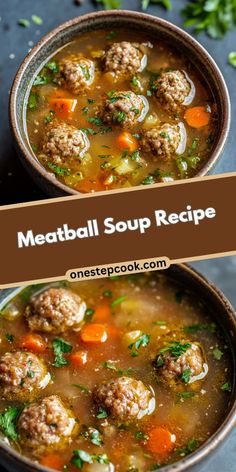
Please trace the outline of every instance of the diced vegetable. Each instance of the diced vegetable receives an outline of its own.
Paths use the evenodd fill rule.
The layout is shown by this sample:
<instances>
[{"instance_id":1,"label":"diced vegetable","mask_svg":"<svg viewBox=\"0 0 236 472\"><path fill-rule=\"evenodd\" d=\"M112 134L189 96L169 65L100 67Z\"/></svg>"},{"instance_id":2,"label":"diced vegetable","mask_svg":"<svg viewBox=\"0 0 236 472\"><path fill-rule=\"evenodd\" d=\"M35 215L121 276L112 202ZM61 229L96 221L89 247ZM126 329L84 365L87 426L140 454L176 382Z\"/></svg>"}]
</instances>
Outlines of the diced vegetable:
<instances>
[{"instance_id":1,"label":"diced vegetable","mask_svg":"<svg viewBox=\"0 0 236 472\"><path fill-rule=\"evenodd\" d=\"M65 117L70 114L74 112L77 104L77 99L61 98L54 98L56 99L51 99L49 103L49 107L55 112L57 116L61 117Z\"/></svg>"},{"instance_id":2,"label":"diced vegetable","mask_svg":"<svg viewBox=\"0 0 236 472\"><path fill-rule=\"evenodd\" d=\"M93 319L96 323L102 323L109 322L111 318L111 312L110 307L108 304L104 303L105 304L102 304L97 307L96 307Z\"/></svg>"},{"instance_id":3,"label":"diced vegetable","mask_svg":"<svg viewBox=\"0 0 236 472\"><path fill-rule=\"evenodd\" d=\"M187 121L188 125L194 128L198 128L203 127L209 124L211 115L210 111L207 110L206 107L202 106L196 106L198 107L189 108L186 112L184 116L185 120Z\"/></svg>"},{"instance_id":4,"label":"diced vegetable","mask_svg":"<svg viewBox=\"0 0 236 472\"><path fill-rule=\"evenodd\" d=\"M83 342L89 344L98 344L106 342L108 337L107 331L103 324L98 324L92 323L84 326L81 331L80 335Z\"/></svg>"},{"instance_id":5,"label":"diced vegetable","mask_svg":"<svg viewBox=\"0 0 236 472\"><path fill-rule=\"evenodd\" d=\"M40 464L43 466L60 471L62 471L64 468L64 461L62 456L58 454L50 453L52 454L45 455L41 460Z\"/></svg>"},{"instance_id":6,"label":"diced vegetable","mask_svg":"<svg viewBox=\"0 0 236 472\"><path fill-rule=\"evenodd\" d=\"M175 435L173 434L168 430L164 428L160 427L156 427L149 431L148 434L148 438L145 444L146 449L153 454L156 455L164 456L168 454L174 448L176 439Z\"/></svg>"},{"instance_id":7,"label":"diced vegetable","mask_svg":"<svg viewBox=\"0 0 236 472\"><path fill-rule=\"evenodd\" d=\"M130 133L126 131L124 131L118 136L117 141L119 148L123 150L127 149L128 151L132 153L136 150L138 149L139 145L138 140Z\"/></svg>"},{"instance_id":8,"label":"diced vegetable","mask_svg":"<svg viewBox=\"0 0 236 472\"><path fill-rule=\"evenodd\" d=\"M136 341L142 335L142 331L138 330L134 330L136 331L131 331L126 333L123 338L124 341L127 346Z\"/></svg>"},{"instance_id":9,"label":"diced vegetable","mask_svg":"<svg viewBox=\"0 0 236 472\"><path fill-rule=\"evenodd\" d=\"M31 333L28 333L22 338L21 342L22 348L33 352L40 353L44 352L46 349L46 345L42 337L39 335Z\"/></svg>"},{"instance_id":10,"label":"diced vegetable","mask_svg":"<svg viewBox=\"0 0 236 472\"><path fill-rule=\"evenodd\" d=\"M86 364L87 362L87 352L85 351L76 351L70 355L70 360L71 364L75 367L80 367Z\"/></svg>"}]
</instances>

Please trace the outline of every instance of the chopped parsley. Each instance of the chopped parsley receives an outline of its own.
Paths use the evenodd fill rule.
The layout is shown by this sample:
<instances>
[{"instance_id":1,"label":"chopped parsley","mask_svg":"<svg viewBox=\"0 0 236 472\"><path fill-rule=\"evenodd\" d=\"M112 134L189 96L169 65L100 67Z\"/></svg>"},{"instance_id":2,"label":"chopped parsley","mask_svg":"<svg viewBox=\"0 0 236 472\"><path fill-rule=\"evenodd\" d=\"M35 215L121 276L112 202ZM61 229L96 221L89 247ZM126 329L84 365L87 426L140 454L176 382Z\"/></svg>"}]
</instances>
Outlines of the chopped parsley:
<instances>
[{"instance_id":1,"label":"chopped parsley","mask_svg":"<svg viewBox=\"0 0 236 472\"><path fill-rule=\"evenodd\" d=\"M91 432L90 437L90 439L92 443L93 444L99 446L103 445L103 442L99 431L95 429Z\"/></svg>"},{"instance_id":2,"label":"chopped parsley","mask_svg":"<svg viewBox=\"0 0 236 472\"><path fill-rule=\"evenodd\" d=\"M223 352L218 348L214 348L213 351L213 355L214 359L220 361L223 355Z\"/></svg>"},{"instance_id":3,"label":"chopped parsley","mask_svg":"<svg viewBox=\"0 0 236 472\"><path fill-rule=\"evenodd\" d=\"M59 72L59 68L58 64L54 61L48 63L44 66L52 72L55 73Z\"/></svg>"},{"instance_id":4,"label":"chopped parsley","mask_svg":"<svg viewBox=\"0 0 236 472\"><path fill-rule=\"evenodd\" d=\"M32 111L33 111L37 108L38 102L38 95L35 93L31 92L28 99L28 108Z\"/></svg>"},{"instance_id":5,"label":"chopped parsley","mask_svg":"<svg viewBox=\"0 0 236 472\"><path fill-rule=\"evenodd\" d=\"M193 452L199 446L199 442L195 439L190 439L192 440L189 440L186 446L182 448L178 449L178 451L177 451L180 456L185 456Z\"/></svg>"},{"instance_id":6,"label":"chopped parsley","mask_svg":"<svg viewBox=\"0 0 236 472\"><path fill-rule=\"evenodd\" d=\"M228 56L228 63L235 68L236 68L236 52L231 52Z\"/></svg>"},{"instance_id":7,"label":"chopped parsley","mask_svg":"<svg viewBox=\"0 0 236 472\"><path fill-rule=\"evenodd\" d=\"M147 440L149 439L148 435L144 433L141 431L137 431L134 436L135 436L135 439L142 440Z\"/></svg>"},{"instance_id":8,"label":"chopped parsley","mask_svg":"<svg viewBox=\"0 0 236 472\"><path fill-rule=\"evenodd\" d=\"M122 303L126 298L126 296L123 296L119 297L111 302L110 307L113 308Z\"/></svg>"},{"instance_id":9,"label":"chopped parsley","mask_svg":"<svg viewBox=\"0 0 236 472\"><path fill-rule=\"evenodd\" d=\"M107 41L114 39L115 38L117 33L113 31L110 31L106 36L106 40L109 40Z\"/></svg>"},{"instance_id":10,"label":"chopped parsley","mask_svg":"<svg viewBox=\"0 0 236 472\"><path fill-rule=\"evenodd\" d=\"M115 122L122 123L124 122L126 118L126 114L125 112L117 111L118 112L113 113L113 119Z\"/></svg>"},{"instance_id":11,"label":"chopped parsley","mask_svg":"<svg viewBox=\"0 0 236 472\"><path fill-rule=\"evenodd\" d=\"M63 176L67 176L71 175L70 170L66 168L62 167L59 166L49 161L48 163L47 161L47 165L55 174Z\"/></svg>"},{"instance_id":12,"label":"chopped parsley","mask_svg":"<svg viewBox=\"0 0 236 472\"><path fill-rule=\"evenodd\" d=\"M176 396L180 399L185 399L183 400L188 399L193 397L197 394L195 392L187 391L183 391L185 392L180 392L176 393Z\"/></svg>"},{"instance_id":13,"label":"chopped parsley","mask_svg":"<svg viewBox=\"0 0 236 472\"><path fill-rule=\"evenodd\" d=\"M137 357L138 355L138 351L140 348L141 347L145 347L149 344L151 336L150 334L143 334L138 337L138 339L133 343L131 343L128 347L132 352L131 351L131 356L133 357Z\"/></svg>"},{"instance_id":14,"label":"chopped parsley","mask_svg":"<svg viewBox=\"0 0 236 472\"><path fill-rule=\"evenodd\" d=\"M184 327L184 332L193 334L203 330L206 330L212 333L215 333L217 328L215 323L210 323L208 324L196 324Z\"/></svg>"},{"instance_id":15,"label":"chopped parsley","mask_svg":"<svg viewBox=\"0 0 236 472\"><path fill-rule=\"evenodd\" d=\"M52 343L55 358L54 361L53 366L58 368L69 364L69 360L65 359L64 354L70 353L72 350L72 345L60 338L55 338Z\"/></svg>"},{"instance_id":16,"label":"chopped parsley","mask_svg":"<svg viewBox=\"0 0 236 472\"><path fill-rule=\"evenodd\" d=\"M90 454L82 450L73 450L73 456L70 463L81 470L85 462L91 464L95 462L97 462L100 464L109 464L109 460L106 454Z\"/></svg>"},{"instance_id":17,"label":"chopped parsley","mask_svg":"<svg viewBox=\"0 0 236 472\"><path fill-rule=\"evenodd\" d=\"M99 419L104 419L108 417L108 413L107 412L104 408L100 407L99 407L97 416L95 416Z\"/></svg>"},{"instance_id":18,"label":"chopped parsley","mask_svg":"<svg viewBox=\"0 0 236 472\"><path fill-rule=\"evenodd\" d=\"M85 386L81 384L73 384L71 385L79 389L80 389L81 392L87 394L91 393L90 392L90 390Z\"/></svg>"},{"instance_id":19,"label":"chopped parsley","mask_svg":"<svg viewBox=\"0 0 236 472\"><path fill-rule=\"evenodd\" d=\"M101 363L101 367L104 368L112 370L118 373L119 376L123 376L123 375L127 376L132 375L134 369L130 368L124 370L117 367L113 362L109 361L104 361L106 362Z\"/></svg>"},{"instance_id":20,"label":"chopped parsley","mask_svg":"<svg viewBox=\"0 0 236 472\"><path fill-rule=\"evenodd\" d=\"M185 369L182 373L180 377L181 377L182 381L185 383L189 383L191 376L191 369Z\"/></svg>"},{"instance_id":21,"label":"chopped parsley","mask_svg":"<svg viewBox=\"0 0 236 472\"><path fill-rule=\"evenodd\" d=\"M95 312L95 310L91 308L87 308L85 312L85 316L91 319Z\"/></svg>"},{"instance_id":22,"label":"chopped parsley","mask_svg":"<svg viewBox=\"0 0 236 472\"><path fill-rule=\"evenodd\" d=\"M111 290L106 290L103 292L103 296L109 298L111 298L113 295Z\"/></svg>"},{"instance_id":23,"label":"chopped parsley","mask_svg":"<svg viewBox=\"0 0 236 472\"><path fill-rule=\"evenodd\" d=\"M225 383L221 386L221 390L227 392L231 392L232 390L232 386L230 381L229 381Z\"/></svg>"},{"instance_id":24,"label":"chopped parsley","mask_svg":"<svg viewBox=\"0 0 236 472\"><path fill-rule=\"evenodd\" d=\"M97 117L89 117L87 121L90 123L95 124L97 126L102 126L104 124L101 118Z\"/></svg>"},{"instance_id":25,"label":"chopped parsley","mask_svg":"<svg viewBox=\"0 0 236 472\"><path fill-rule=\"evenodd\" d=\"M9 343L13 343L14 339L14 335L9 333L6 333L5 336L7 340Z\"/></svg>"},{"instance_id":26,"label":"chopped parsley","mask_svg":"<svg viewBox=\"0 0 236 472\"><path fill-rule=\"evenodd\" d=\"M16 428L16 421L21 411L21 408L14 407L10 407L0 414L0 428L4 435L10 439L10 440L15 441L18 439L18 436Z\"/></svg>"},{"instance_id":27,"label":"chopped parsley","mask_svg":"<svg viewBox=\"0 0 236 472\"><path fill-rule=\"evenodd\" d=\"M168 342L166 346L164 348L160 349L159 354L162 354L166 352L169 352L171 356L175 357L176 358L180 357L183 354L191 347L191 343L187 342L186 343L178 341L171 341L173 342Z\"/></svg>"}]
</instances>

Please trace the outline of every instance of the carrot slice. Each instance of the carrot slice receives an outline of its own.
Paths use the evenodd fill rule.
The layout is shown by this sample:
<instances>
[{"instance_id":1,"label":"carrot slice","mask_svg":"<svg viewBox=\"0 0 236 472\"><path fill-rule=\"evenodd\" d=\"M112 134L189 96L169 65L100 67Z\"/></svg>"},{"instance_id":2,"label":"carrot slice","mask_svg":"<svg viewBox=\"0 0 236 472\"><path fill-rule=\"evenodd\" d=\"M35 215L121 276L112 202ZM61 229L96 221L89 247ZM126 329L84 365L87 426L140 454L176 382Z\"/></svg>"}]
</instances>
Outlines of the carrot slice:
<instances>
[{"instance_id":1,"label":"carrot slice","mask_svg":"<svg viewBox=\"0 0 236 472\"><path fill-rule=\"evenodd\" d=\"M101 324L100 324L90 323L92 324L88 324L83 327L80 333L81 337L81 339L84 343L93 344L98 344L106 342L108 336L106 328Z\"/></svg>"},{"instance_id":2,"label":"carrot slice","mask_svg":"<svg viewBox=\"0 0 236 472\"><path fill-rule=\"evenodd\" d=\"M52 98L49 103L50 108L60 117L66 117L68 114L73 113L76 107L77 103L77 99L63 98Z\"/></svg>"},{"instance_id":3,"label":"carrot slice","mask_svg":"<svg viewBox=\"0 0 236 472\"><path fill-rule=\"evenodd\" d=\"M123 150L127 149L131 153L137 150L139 146L138 141L131 133L124 131L118 136L117 141L119 148Z\"/></svg>"},{"instance_id":4,"label":"carrot slice","mask_svg":"<svg viewBox=\"0 0 236 472\"><path fill-rule=\"evenodd\" d=\"M51 454L44 456L41 460L41 465L60 471L62 471L64 467L64 462L63 458L59 455L55 454Z\"/></svg>"},{"instance_id":5,"label":"carrot slice","mask_svg":"<svg viewBox=\"0 0 236 472\"><path fill-rule=\"evenodd\" d=\"M93 321L97 323L100 323L109 322L111 318L111 312L110 307L109 305L104 303L100 305L95 308L95 312L93 316Z\"/></svg>"},{"instance_id":6,"label":"carrot slice","mask_svg":"<svg viewBox=\"0 0 236 472\"><path fill-rule=\"evenodd\" d=\"M101 184L99 180L93 181L92 181L88 179L84 179L78 184L77 189L79 191L87 193L92 192L100 191L105 190L105 186L102 184Z\"/></svg>"},{"instance_id":7,"label":"carrot slice","mask_svg":"<svg viewBox=\"0 0 236 472\"><path fill-rule=\"evenodd\" d=\"M43 339L40 335L34 334L28 333L30 334L27 334L23 337L21 342L22 348L27 349L27 350L39 353L44 352L46 349L46 345Z\"/></svg>"},{"instance_id":8,"label":"carrot slice","mask_svg":"<svg viewBox=\"0 0 236 472\"><path fill-rule=\"evenodd\" d=\"M70 355L70 359L71 363L74 367L80 367L86 364L87 362L87 352L85 351L78 351L76 352L75 352Z\"/></svg>"},{"instance_id":9,"label":"carrot slice","mask_svg":"<svg viewBox=\"0 0 236 472\"><path fill-rule=\"evenodd\" d=\"M196 106L198 107L189 108L186 112L184 116L185 120L187 121L188 125L194 128L198 128L203 127L209 124L210 120L211 113L206 111L206 108L202 106Z\"/></svg>"},{"instance_id":10,"label":"carrot slice","mask_svg":"<svg viewBox=\"0 0 236 472\"><path fill-rule=\"evenodd\" d=\"M175 444L175 437L174 435L170 433L170 431L164 428L160 427L155 427L148 432L148 438L145 444L146 449L153 454L161 455L165 455L167 454L174 448Z\"/></svg>"}]
</instances>

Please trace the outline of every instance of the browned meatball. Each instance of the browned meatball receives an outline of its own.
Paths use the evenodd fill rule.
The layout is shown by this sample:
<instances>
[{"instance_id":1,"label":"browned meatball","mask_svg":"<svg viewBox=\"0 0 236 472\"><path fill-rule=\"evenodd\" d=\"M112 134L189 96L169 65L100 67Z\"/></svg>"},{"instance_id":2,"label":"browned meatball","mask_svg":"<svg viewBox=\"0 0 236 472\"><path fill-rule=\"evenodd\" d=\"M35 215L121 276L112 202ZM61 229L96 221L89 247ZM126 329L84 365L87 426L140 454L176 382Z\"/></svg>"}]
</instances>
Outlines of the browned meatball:
<instances>
[{"instance_id":1,"label":"browned meatball","mask_svg":"<svg viewBox=\"0 0 236 472\"><path fill-rule=\"evenodd\" d=\"M35 354L22 351L15 352L8 352L2 355L0 359L0 387L1 397L8 400L16 400L25 401L32 400L37 395L39 390L41 390L47 386L51 377L42 361Z\"/></svg>"},{"instance_id":2,"label":"browned meatball","mask_svg":"<svg viewBox=\"0 0 236 472\"><path fill-rule=\"evenodd\" d=\"M163 159L168 159L172 156L177 154L181 154L184 152L186 144L186 134L185 129L182 123L178 125L172 125L167 123L158 127L148 130L143 133L141 144L143 148L146 152L150 152L154 155Z\"/></svg>"},{"instance_id":3,"label":"browned meatball","mask_svg":"<svg viewBox=\"0 0 236 472\"><path fill-rule=\"evenodd\" d=\"M86 89L93 83L94 79L94 63L90 60L84 57L80 57L72 55L60 62L59 67L62 80L61 79L61 84L73 92L73 93L78 94Z\"/></svg>"},{"instance_id":4,"label":"browned meatball","mask_svg":"<svg viewBox=\"0 0 236 472\"><path fill-rule=\"evenodd\" d=\"M76 431L76 421L71 411L67 409L56 395L52 395L28 406L22 411L18 421L18 430L20 437L20 441L30 448L37 450L41 452L47 449L60 448L66 445L70 438Z\"/></svg>"},{"instance_id":5,"label":"browned meatball","mask_svg":"<svg viewBox=\"0 0 236 472\"><path fill-rule=\"evenodd\" d=\"M182 341L175 341L167 344L167 346L160 350L155 360L155 366L158 370L158 374L162 376L166 380L181 380L185 383L191 383L195 381L204 378L208 371L208 368L203 355L203 350L200 344Z\"/></svg>"},{"instance_id":6,"label":"browned meatball","mask_svg":"<svg viewBox=\"0 0 236 472\"><path fill-rule=\"evenodd\" d=\"M105 408L111 416L114 419L127 421L140 419L144 416L153 413L155 406L155 401L153 393L144 385L142 381L127 377L120 377L120 378L106 382L97 386L93 393L94 400L98 406Z\"/></svg>"},{"instance_id":7,"label":"browned meatball","mask_svg":"<svg viewBox=\"0 0 236 472\"><path fill-rule=\"evenodd\" d=\"M62 333L69 329L78 330L81 326L86 310L86 304L81 300L80 296L66 289L60 288L50 288L32 297L29 304L26 308L25 315L28 323L31 330L57 334Z\"/></svg>"},{"instance_id":8,"label":"browned meatball","mask_svg":"<svg viewBox=\"0 0 236 472\"><path fill-rule=\"evenodd\" d=\"M42 150L42 158L44 154L52 160L56 164L61 164L66 163L72 158L82 158L89 148L90 144L87 135L82 131L71 125L64 123L55 123L55 122L48 126L44 139Z\"/></svg>"},{"instance_id":9,"label":"browned meatball","mask_svg":"<svg viewBox=\"0 0 236 472\"><path fill-rule=\"evenodd\" d=\"M146 65L147 61L147 57L141 50L139 44L133 44L129 42L124 41L119 43L114 43L105 54L104 65L105 71L113 72L117 76L131 74L142 71Z\"/></svg>"},{"instance_id":10,"label":"browned meatball","mask_svg":"<svg viewBox=\"0 0 236 472\"><path fill-rule=\"evenodd\" d=\"M177 110L181 105L189 105L191 102L195 93L195 88L193 83L187 76L184 72L177 70L163 73L157 80L155 84L156 86L156 96L162 105L166 108L173 111Z\"/></svg>"},{"instance_id":11,"label":"browned meatball","mask_svg":"<svg viewBox=\"0 0 236 472\"><path fill-rule=\"evenodd\" d=\"M109 92L107 100L106 98L104 109L102 115L103 121L110 125L117 124L124 127L128 126L132 126L139 122L143 121L145 117L148 110L148 103L145 97L138 95L131 91L119 91L115 92Z\"/></svg>"}]
</instances>

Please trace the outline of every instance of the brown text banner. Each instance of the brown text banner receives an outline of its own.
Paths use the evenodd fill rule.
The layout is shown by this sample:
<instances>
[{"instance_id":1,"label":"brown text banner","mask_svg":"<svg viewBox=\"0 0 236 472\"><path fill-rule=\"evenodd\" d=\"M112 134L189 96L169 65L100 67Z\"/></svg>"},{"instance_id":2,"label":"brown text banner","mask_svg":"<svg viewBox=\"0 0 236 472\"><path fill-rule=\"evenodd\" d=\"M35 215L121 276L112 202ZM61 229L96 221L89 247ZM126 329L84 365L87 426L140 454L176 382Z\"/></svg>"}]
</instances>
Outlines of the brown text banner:
<instances>
[{"instance_id":1,"label":"brown text banner","mask_svg":"<svg viewBox=\"0 0 236 472\"><path fill-rule=\"evenodd\" d=\"M94 267L103 265L165 257L171 261L189 260L202 257L236 252L235 221L236 174L228 174L166 185L149 186L131 190L57 199L0 208L1 287L14 285L30 281L64 278L67 272L73 269Z\"/></svg>"}]
</instances>

